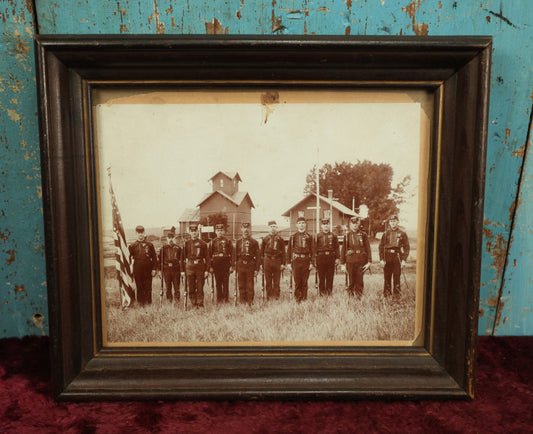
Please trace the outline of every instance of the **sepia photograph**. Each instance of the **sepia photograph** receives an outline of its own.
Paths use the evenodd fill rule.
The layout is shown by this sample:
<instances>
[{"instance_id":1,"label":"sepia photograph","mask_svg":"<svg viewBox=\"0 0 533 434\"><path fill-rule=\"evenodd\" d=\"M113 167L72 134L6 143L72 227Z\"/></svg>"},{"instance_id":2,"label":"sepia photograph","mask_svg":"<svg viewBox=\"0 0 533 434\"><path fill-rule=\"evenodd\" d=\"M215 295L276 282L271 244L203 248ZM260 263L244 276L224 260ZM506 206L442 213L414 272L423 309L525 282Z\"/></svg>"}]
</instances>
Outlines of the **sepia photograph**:
<instances>
[{"instance_id":1,"label":"sepia photograph","mask_svg":"<svg viewBox=\"0 0 533 434\"><path fill-rule=\"evenodd\" d=\"M103 345L107 346L268 345L382 345L413 346L422 343L427 214L429 143L434 102L431 93L420 90L235 89L147 90L93 90L94 134L97 150L98 193Z\"/></svg>"}]
</instances>

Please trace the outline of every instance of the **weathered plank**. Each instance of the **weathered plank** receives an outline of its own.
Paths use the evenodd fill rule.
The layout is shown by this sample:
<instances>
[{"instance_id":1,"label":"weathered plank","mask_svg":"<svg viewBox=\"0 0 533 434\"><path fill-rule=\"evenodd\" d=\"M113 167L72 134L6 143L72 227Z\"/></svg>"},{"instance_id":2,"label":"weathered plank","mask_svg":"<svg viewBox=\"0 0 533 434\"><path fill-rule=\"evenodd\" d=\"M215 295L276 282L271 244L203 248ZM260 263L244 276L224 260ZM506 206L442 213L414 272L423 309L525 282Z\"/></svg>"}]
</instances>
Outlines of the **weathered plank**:
<instances>
[{"instance_id":1,"label":"weathered plank","mask_svg":"<svg viewBox=\"0 0 533 434\"><path fill-rule=\"evenodd\" d=\"M518 197L509 244L508 254L506 259L502 282L501 294L497 308L497 315L494 327L496 335L529 335L533 333L533 275L532 271L533 257L533 157L531 149L531 130L533 123L531 121L529 136L524 146L519 152L525 154Z\"/></svg>"},{"instance_id":2,"label":"weathered plank","mask_svg":"<svg viewBox=\"0 0 533 434\"><path fill-rule=\"evenodd\" d=\"M497 319L497 302L502 282L506 323L514 324L514 317L521 318L520 309L527 308L530 286L522 284L532 279L532 267L518 265L531 240L528 223L518 211L512 244L510 247L511 223L531 108L532 72L531 44L533 32L530 26L531 6L530 0L462 2L430 0L335 1L285 0L256 2L244 0L210 1L205 0L136 2L103 0L58 2L51 0L36 0L36 18L41 33L186 34L330 34L451 35L466 34L488 34L494 36L490 122L488 139L484 250L481 281L480 334L490 334ZM43 314L45 303L45 274L42 260L43 238L38 187L40 175L37 148L37 124L34 92L31 6L21 0L13 0L3 11L0 25L5 43L0 48L8 73L2 75L1 83L7 90L0 93L2 108L2 159L3 163L2 190L7 192L7 203L3 199L0 244L3 253L14 251L14 260L9 252L2 277L10 291L24 287L22 300L2 296L2 309L7 309L0 320L0 331L5 330L4 336L41 332L33 326L31 316L36 309ZM526 321L526 328L495 327L498 334L533 334L531 323ZM17 62L10 54L20 43L29 51ZM506 254L509 248L514 262L506 269L510 276L502 281ZM15 91L23 85L24 98ZM31 305L29 300L41 300L40 304ZM19 96L17 104L10 102ZM15 150L15 143L23 144Z\"/></svg>"},{"instance_id":3,"label":"weathered plank","mask_svg":"<svg viewBox=\"0 0 533 434\"><path fill-rule=\"evenodd\" d=\"M3 2L0 7L0 65L2 65L0 77L0 289L0 337L47 333L47 309L43 219L42 212L41 181L35 77L33 46L33 20L31 2Z\"/></svg>"}]
</instances>

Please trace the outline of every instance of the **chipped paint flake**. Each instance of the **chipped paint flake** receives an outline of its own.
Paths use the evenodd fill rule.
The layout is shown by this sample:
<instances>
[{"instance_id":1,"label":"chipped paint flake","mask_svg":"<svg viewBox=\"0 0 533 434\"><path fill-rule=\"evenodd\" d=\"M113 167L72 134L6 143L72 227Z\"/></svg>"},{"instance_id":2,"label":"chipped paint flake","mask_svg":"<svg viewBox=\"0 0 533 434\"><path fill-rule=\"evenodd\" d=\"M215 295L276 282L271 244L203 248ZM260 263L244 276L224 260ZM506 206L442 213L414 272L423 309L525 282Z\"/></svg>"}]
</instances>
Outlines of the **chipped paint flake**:
<instances>
[{"instance_id":1,"label":"chipped paint flake","mask_svg":"<svg viewBox=\"0 0 533 434\"><path fill-rule=\"evenodd\" d=\"M206 34L228 34L228 26L224 29L222 25L218 19L214 18L212 22L206 22L205 24Z\"/></svg>"}]
</instances>

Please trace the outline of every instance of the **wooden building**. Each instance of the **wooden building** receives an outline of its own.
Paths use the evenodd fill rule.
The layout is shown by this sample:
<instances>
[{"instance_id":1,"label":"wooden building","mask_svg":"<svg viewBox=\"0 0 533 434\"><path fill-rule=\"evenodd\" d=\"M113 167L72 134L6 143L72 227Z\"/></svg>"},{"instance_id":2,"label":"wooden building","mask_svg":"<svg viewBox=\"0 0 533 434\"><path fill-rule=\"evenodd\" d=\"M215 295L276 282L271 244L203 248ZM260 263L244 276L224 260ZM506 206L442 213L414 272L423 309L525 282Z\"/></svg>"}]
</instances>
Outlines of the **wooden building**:
<instances>
[{"instance_id":1,"label":"wooden building","mask_svg":"<svg viewBox=\"0 0 533 434\"><path fill-rule=\"evenodd\" d=\"M303 216L307 223L307 231L311 234L316 235L317 231L317 213L316 209L317 201L317 197L315 193L310 193L281 215L289 218L290 229L291 233L296 232L296 221L298 217ZM319 196L319 220L326 218L330 218L331 224L333 228L339 225L347 225L350 217L358 214L349 208L334 200L330 201L327 197Z\"/></svg>"},{"instance_id":2,"label":"wooden building","mask_svg":"<svg viewBox=\"0 0 533 434\"><path fill-rule=\"evenodd\" d=\"M212 184L212 191L205 194L195 208L186 209L179 220L179 229L180 233L186 232L190 223L199 221L214 214L221 213L226 214L228 219L227 236L235 239L239 236L241 222L251 223L251 209L255 207L248 192L239 191L239 184L242 180L237 172L232 173L228 172L219 171L209 180Z\"/></svg>"}]
</instances>

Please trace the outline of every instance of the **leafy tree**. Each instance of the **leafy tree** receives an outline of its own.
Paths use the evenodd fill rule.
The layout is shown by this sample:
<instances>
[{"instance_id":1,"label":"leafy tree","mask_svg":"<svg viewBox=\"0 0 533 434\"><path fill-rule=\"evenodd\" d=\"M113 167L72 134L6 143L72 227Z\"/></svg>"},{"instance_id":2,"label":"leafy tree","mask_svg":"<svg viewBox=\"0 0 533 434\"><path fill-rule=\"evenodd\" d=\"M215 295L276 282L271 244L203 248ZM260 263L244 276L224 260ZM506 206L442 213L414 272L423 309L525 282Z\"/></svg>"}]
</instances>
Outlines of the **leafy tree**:
<instances>
[{"instance_id":1,"label":"leafy tree","mask_svg":"<svg viewBox=\"0 0 533 434\"><path fill-rule=\"evenodd\" d=\"M389 164L378 164L366 160L355 163L337 162L333 165L327 163L319 169L319 191L320 195L327 197L329 189L333 190L333 194L337 201L351 209L353 200L356 210L363 204L368 206L372 233L383 230L383 223L390 215L398 213L400 204L404 202L407 194L406 189L410 182L410 176L406 176L396 186L392 186L393 170ZM303 194L316 193L316 165L306 177L306 184Z\"/></svg>"}]
</instances>

